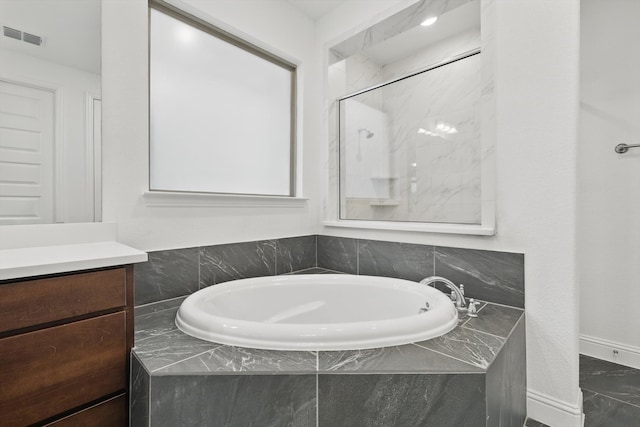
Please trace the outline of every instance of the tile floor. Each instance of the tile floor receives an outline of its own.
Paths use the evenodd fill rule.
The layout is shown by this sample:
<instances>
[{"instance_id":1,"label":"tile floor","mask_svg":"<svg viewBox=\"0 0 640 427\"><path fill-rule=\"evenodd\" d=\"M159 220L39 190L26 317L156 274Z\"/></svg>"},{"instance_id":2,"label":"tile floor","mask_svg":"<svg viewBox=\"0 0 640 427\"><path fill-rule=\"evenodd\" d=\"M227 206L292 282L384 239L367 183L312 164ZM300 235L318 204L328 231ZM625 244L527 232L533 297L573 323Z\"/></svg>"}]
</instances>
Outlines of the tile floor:
<instances>
[{"instance_id":1,"label":"tile floor","mask_svg":"<svg viewBox=\"0 0 640 427\"><path fill-rule=\"evenodd\" d=\"M640 370L583 355L580 355L580 386L583 392L583 408L585 415L584 427L640 427ZM549 426L528 418L524 427L549 427Z\"/></svg>"},{"instance_id":2,"label":"tile floor","mask_svg":"<svg viewBox=\"0 0 640 427\"><path fill-rule=\"evenodd\" d=\"M580 355L580 386L583 392L583 408L585 415L585 427L640 427L640 370L593 358L585 355Z\"/></svg>"}]
</instances>

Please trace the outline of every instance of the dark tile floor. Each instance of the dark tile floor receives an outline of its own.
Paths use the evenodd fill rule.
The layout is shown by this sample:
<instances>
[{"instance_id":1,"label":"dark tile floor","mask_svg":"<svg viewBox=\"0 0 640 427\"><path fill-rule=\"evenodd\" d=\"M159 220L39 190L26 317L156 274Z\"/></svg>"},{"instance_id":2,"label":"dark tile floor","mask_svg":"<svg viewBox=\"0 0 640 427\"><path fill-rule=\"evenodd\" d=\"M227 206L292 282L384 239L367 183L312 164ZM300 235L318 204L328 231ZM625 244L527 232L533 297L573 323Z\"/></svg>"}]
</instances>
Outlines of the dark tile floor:
<instances>
[{"instance_id":1,"label":"dark tile floor","mask_svg":"<svg viewBox=\"0 0 640 427\"><path fill-rule=\"evenodd\" d=\"M640 427L640 370L597 359L580 354L580 386L583 392L583 408L585 415L585 427Z\"/></svg>"},{"instance_id":2,"label":"dark tile floor","mask_svg":"<svg viewBox=\"0 0 640 427\"><path fill-rule=\"evenodd\" d=\"M583 392L583 410L585 414L585 427L640 427L640 370L583 355L580 355L580 386ZM524 427L549 427L549 426L528 418Z\"/></svg>"}]
</instances>

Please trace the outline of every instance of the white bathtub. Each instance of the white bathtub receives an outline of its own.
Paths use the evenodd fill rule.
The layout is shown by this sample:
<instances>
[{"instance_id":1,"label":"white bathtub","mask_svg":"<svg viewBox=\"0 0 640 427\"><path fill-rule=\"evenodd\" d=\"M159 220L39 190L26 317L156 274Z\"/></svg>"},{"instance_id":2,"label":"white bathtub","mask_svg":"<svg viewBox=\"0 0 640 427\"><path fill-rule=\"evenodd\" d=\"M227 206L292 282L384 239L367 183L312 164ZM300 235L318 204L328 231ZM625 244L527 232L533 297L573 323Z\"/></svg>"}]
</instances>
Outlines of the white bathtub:
<instances>
[{"instance_id":1,"label":"white bathtub","mask_svg":"<svg viewBox=\"0 0 640 427\"><path fill-rule=\"evenodd\" d=\"M448 296L434 288L406 280L378 277L335 274L313 274L262 277L238 280L208 287L194 293L183 302L176 316L176 324L181 331L200 339L242 347L278 350L340 350L363 349L398 345L435 338L452 330L457 325L458 313ZM428 301L429 311L420 312Z\"/></svg>"}]
</instances>

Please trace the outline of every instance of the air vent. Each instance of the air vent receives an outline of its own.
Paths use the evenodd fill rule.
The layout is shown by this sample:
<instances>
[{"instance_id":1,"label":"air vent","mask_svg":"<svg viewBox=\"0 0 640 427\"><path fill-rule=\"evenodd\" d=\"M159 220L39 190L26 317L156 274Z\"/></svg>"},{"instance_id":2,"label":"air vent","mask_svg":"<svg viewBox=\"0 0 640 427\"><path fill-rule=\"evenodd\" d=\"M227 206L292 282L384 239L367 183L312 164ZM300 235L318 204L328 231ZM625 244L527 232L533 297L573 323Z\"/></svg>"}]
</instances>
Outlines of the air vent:
<instances>
[{"instance_id":1,"label":"air vent","mask_svg":"<svg viewBox=\"0 0 640 427\"><path fill-rule=\"evenodd\" d=\"M18 30L9 27L3 26L3 32L4 36L19 40L22 40L22 32Z\"/></svg>"},{"instance_id":2,"label":"air vent","mask_svg":"<svg viewBox=\"0 0 640 427\"><path fill-rule=\"evenodd\" d=\"M23 35L23 41L29 43L39 46L42 44L42 38L39 36L24 32Z\"/></svg>"}]
</instances>

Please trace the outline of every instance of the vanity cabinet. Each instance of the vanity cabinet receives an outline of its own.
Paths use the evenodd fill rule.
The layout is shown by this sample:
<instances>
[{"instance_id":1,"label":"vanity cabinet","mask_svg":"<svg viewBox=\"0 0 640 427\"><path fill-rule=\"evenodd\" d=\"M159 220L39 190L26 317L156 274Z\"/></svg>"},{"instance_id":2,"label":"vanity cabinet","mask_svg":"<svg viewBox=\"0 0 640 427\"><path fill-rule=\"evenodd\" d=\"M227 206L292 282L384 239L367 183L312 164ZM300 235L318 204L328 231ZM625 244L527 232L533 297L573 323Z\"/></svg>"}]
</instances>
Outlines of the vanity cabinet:
<instances>
[{"instance_id":1,"label":"vanity cabinet","mask_svg":"<svg viewBox=\"0 0 640 427\"><path fill-rule=\"evenodd\" d=\"M0 282L0 423L4 426L24 426L33 424L59 426L126 426L128 421L128 391L129 355L133 342L133 267L129 265L97 270L85 271L44 277Z\"/></svg>"}]
</instances>

